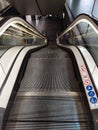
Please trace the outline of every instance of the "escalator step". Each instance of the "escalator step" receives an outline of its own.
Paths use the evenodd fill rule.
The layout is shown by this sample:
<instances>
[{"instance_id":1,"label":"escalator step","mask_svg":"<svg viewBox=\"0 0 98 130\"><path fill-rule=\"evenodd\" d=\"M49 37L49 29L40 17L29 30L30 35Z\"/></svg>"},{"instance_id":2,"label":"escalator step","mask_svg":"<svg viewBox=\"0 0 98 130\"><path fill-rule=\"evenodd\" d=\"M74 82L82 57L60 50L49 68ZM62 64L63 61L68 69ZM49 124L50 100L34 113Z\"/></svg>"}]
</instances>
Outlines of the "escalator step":
<instances>
[{"instance_id":1,"label":"escalator step","mask_svg":"<svg viewBox=\"0 0 98 130\"><path fill-rule=\"evenodd\" d=\"M28 61L28 63L22 80L20 84L19 89L16 96L12 106L6 126L5 130L91 130L89 127L89 119L87 113L87 109L84 104L85 100L81 91L80 90L80 86L75 74L71 56L66 52L54 45L50 45L34 53L32 53Z\"/></svg>"}]
</instances>

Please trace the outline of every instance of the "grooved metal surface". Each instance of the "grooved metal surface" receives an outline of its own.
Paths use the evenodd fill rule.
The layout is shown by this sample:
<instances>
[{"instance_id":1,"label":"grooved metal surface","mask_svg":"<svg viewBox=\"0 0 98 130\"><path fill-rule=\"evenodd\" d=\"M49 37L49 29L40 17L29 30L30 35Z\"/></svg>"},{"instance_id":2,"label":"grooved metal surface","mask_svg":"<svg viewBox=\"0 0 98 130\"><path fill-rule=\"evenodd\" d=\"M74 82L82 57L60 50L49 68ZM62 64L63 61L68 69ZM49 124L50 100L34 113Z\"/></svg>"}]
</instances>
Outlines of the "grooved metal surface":
<instances>
[{"instance_id":1,"label":"grooved metal surface","mask_svg":"<svg viewBox=\"0 0 98 130\"><path fill-rule=\"evenodd\" d=\"M10 114L9 121L17 121L15 120L24 121L56 121L60 122L67 121L86 121L85 117L85 113L82 108L81 103L81 101L79 97L75 97L75 100L74 97L68 97L64 96L66 97L27 97L17 97L15 100L14 105L13 103L13 108ZM76 101L77 103L77 110L76 107ZM16 107L16 106L20 106L21 107ZM32 105L31 103L32 101ZM79 117L78 115L79 113Z\"/></svg>"},{"instance_id":2,"label":"grooved metal surface","mask_svg":"<svg viewBox=\"0 0 98 130\"><path fill-rule=\"evenodd\" d=\"M45 130L48 129L57 130L60 128L61 130L65 129L68 130L73 128L73 130L80 130L81 127L81 130L88 130L88 120L86 116L86 114L82 107L81 100L79 97L70 97L66 96L64 97L16 97L16 98L11 111L10 114L9 119L7 123L6 130L19 130L24 129L29 130L33 129L34 130L39 130L40 128Z\"/></svg>"},{"instance_id":3,"label":"grooved metal surface","mask_svg":"<svg viewBox=\"0 0 98 130\"><path fill-rule=\"evenodd\" d=\"M7 124L7 130L22 130L22 128L25 128L23 130L80 130L80 123L76 122L77 123L71 122L67 123L69 124L64 123L54 122L31 122L33 123L29 122L12 122L10 127L10 123ZM81 124L82 130L88 130L88 128L86 124L86 122L81 122ZM70 125L70 129L69 127ZM76 128L77 126L77 129Z\"/></svg>"},{"instance_id":4,"label":"grooved metal surface","mask_svg":"<svg viewBox=\"0 0 98 130\"><path fill-rule=\"evenodd\" d=\"M39 52L32 53L30 58L29 58L28 62L23 79L22 79L19 90L15 99L12 106L10 113L9 118L7 122L5 130L60 130L91 130L89 127L88 121L87 110L86 110L84 102L83 97L80 91L80 87L76 78L72 62L70 55L66 52L60 49L56 46L51 45L38 51Z\"/></svg>"},{"instance_id":5,"label":"grooved metal surface","mask_svg":"<svg viewBox=\"0 0 98 130\"><path fill-rule=\"evenodd\" d=\"M19 91L25 91L44 92L53 91L57 92L64 91L78 91L78 83L76 80L75 75L73 72L73 68L71 59L68 53L67 53L60 49L55 46L50 46L48 47L43 49L37 52L32 54L28 62L28 63L23 80L22 80Z\"/></svg>"}]
</instances>

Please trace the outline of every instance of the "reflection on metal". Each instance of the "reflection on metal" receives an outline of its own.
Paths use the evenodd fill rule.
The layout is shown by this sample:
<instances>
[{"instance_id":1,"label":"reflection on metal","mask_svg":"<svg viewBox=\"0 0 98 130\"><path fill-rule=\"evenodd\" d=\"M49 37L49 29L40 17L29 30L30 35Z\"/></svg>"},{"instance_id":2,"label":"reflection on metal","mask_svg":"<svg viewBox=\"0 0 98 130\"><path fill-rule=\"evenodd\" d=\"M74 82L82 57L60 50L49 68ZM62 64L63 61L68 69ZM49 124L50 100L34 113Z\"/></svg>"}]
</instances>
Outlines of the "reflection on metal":
<instances>
[{"instance_id":1,"label":"reflection on metal","mask_svg":"<svg viewBox=\"0 0 98 130\"><path fill-rule=\"evenodd\" d=\"M49 92L19 92L18 91L17 96L22 96L20 97L27 96L25 97L36 96L54 96L67 97L65 96L69 97L67 96L75 97L79 96L79 93L77 92L70 92L66 91L65 93L65 91L61 91L57 92L53 91L54 92L50 91L51 92L47 91Z\"/></svg>"},{"instance_id":2,"label":"reflection on metal","mask_svg":"<svg viewBox=\"0 0 98 130\"><path fill-rule=\"evenodd\" d=\"M33 33L29 30L28 29L23 27L20 25L12 24L11 26L15 28L16 29L18 29L26 33L27 36L27 34L31 36L31 37L35 35L36 36L40 38L38 35L39 34Z\"/></svg>"}]
</instances>

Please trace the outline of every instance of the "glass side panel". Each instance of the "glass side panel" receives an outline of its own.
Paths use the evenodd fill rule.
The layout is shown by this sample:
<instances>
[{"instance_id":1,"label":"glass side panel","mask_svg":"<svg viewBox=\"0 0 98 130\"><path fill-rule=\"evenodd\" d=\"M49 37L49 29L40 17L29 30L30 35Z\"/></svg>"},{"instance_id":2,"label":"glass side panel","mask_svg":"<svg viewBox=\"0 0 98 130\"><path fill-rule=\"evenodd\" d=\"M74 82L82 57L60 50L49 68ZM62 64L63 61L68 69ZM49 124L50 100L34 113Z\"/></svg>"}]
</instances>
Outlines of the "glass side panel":
<instances>
[{"instance_id":1,"label":"glass side panel","mask_svg":"<svg viewBox=\"0 0 98 130\"><path fill-rule=\"evenodd\" d=\"M96 31L95 33L95 31L88 23L84 22L80 22L79 24L72 29L61 38L60 37L60 42L64 44L80 45L84 46L85 47L86 47L93 57L97 64L98 66L98 35Z\"/></svg>"},{"instance_id":2,"label":"glass side panel","mask_svg":"<svg viewBox=\"0 0 98 130\"><path fill-rule=\"evenodd\" d=\"M15 24L11 26L3 33L4 34L0 36L0 56L8 49L14 46L20 46L35 45L39 45L44 43L44 39L40 38L34 34L33 36L33 34L29 29L24 27L25 26L21 26L20 24Z\"/></svg>"}]
</instances>

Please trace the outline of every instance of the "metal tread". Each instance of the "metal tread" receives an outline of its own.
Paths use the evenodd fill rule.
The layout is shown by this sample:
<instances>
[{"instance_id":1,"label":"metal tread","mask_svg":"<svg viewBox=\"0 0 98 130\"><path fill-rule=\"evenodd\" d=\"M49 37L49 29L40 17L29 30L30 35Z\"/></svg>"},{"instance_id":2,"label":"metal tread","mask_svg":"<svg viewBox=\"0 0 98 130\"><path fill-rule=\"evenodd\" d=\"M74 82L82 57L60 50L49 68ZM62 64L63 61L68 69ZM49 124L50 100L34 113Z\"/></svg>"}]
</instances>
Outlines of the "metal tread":
<instances>
[{"instance_id":1,"label":"metal tread","mask_svg":"<svg viewBox=\"0 0 98 130\"><path fill-rule=\"evenodd\" d=\"M12 120L29 121L36 121L34 120L41 121L87 121L87 120L85 116L86 113L85 112L82 108L82 106L81 99L78 97L52 97L48 96L50 97L16 97L15 102L13 104L10 114L9 121Z\"/></svg>"},{"instance_id":2,"label":"metal tread","mask_svg":"<svg viewBox=\"0 0 98 130\"><path fill-rule=\"evenodd\" d=\"M64 91L79 91L78 86L79 86L74 73L72 73L74 69L73 68L72 62L70 56L67 52L65 52L59 48L55 46L53 47L50 46L40 50L40 51L33 53L30 58L28 62L28 64L25 73L24 77L22 80L19 91L23 91L30 92L28 91L38 92L57 91L55 92Z\"/></svg>"},{"instance_id":3,"label":"metal tread","mask_svg":"<svg viewBox=\"0 0 98 130\"><path fill-rule=\"evenodd\" d=\"M56 122L58 123L52 122L31 122L33 123L29 122L15 122L17 123L14 122L10 123L9 121L7 124L7 130L80 130L80 125L81 127L82 130L87 130L90 128L87 126L87 122L81 122L81 126L80 123L76 122L66 123L60 123Z\"/></svg>"}]
</instances>

